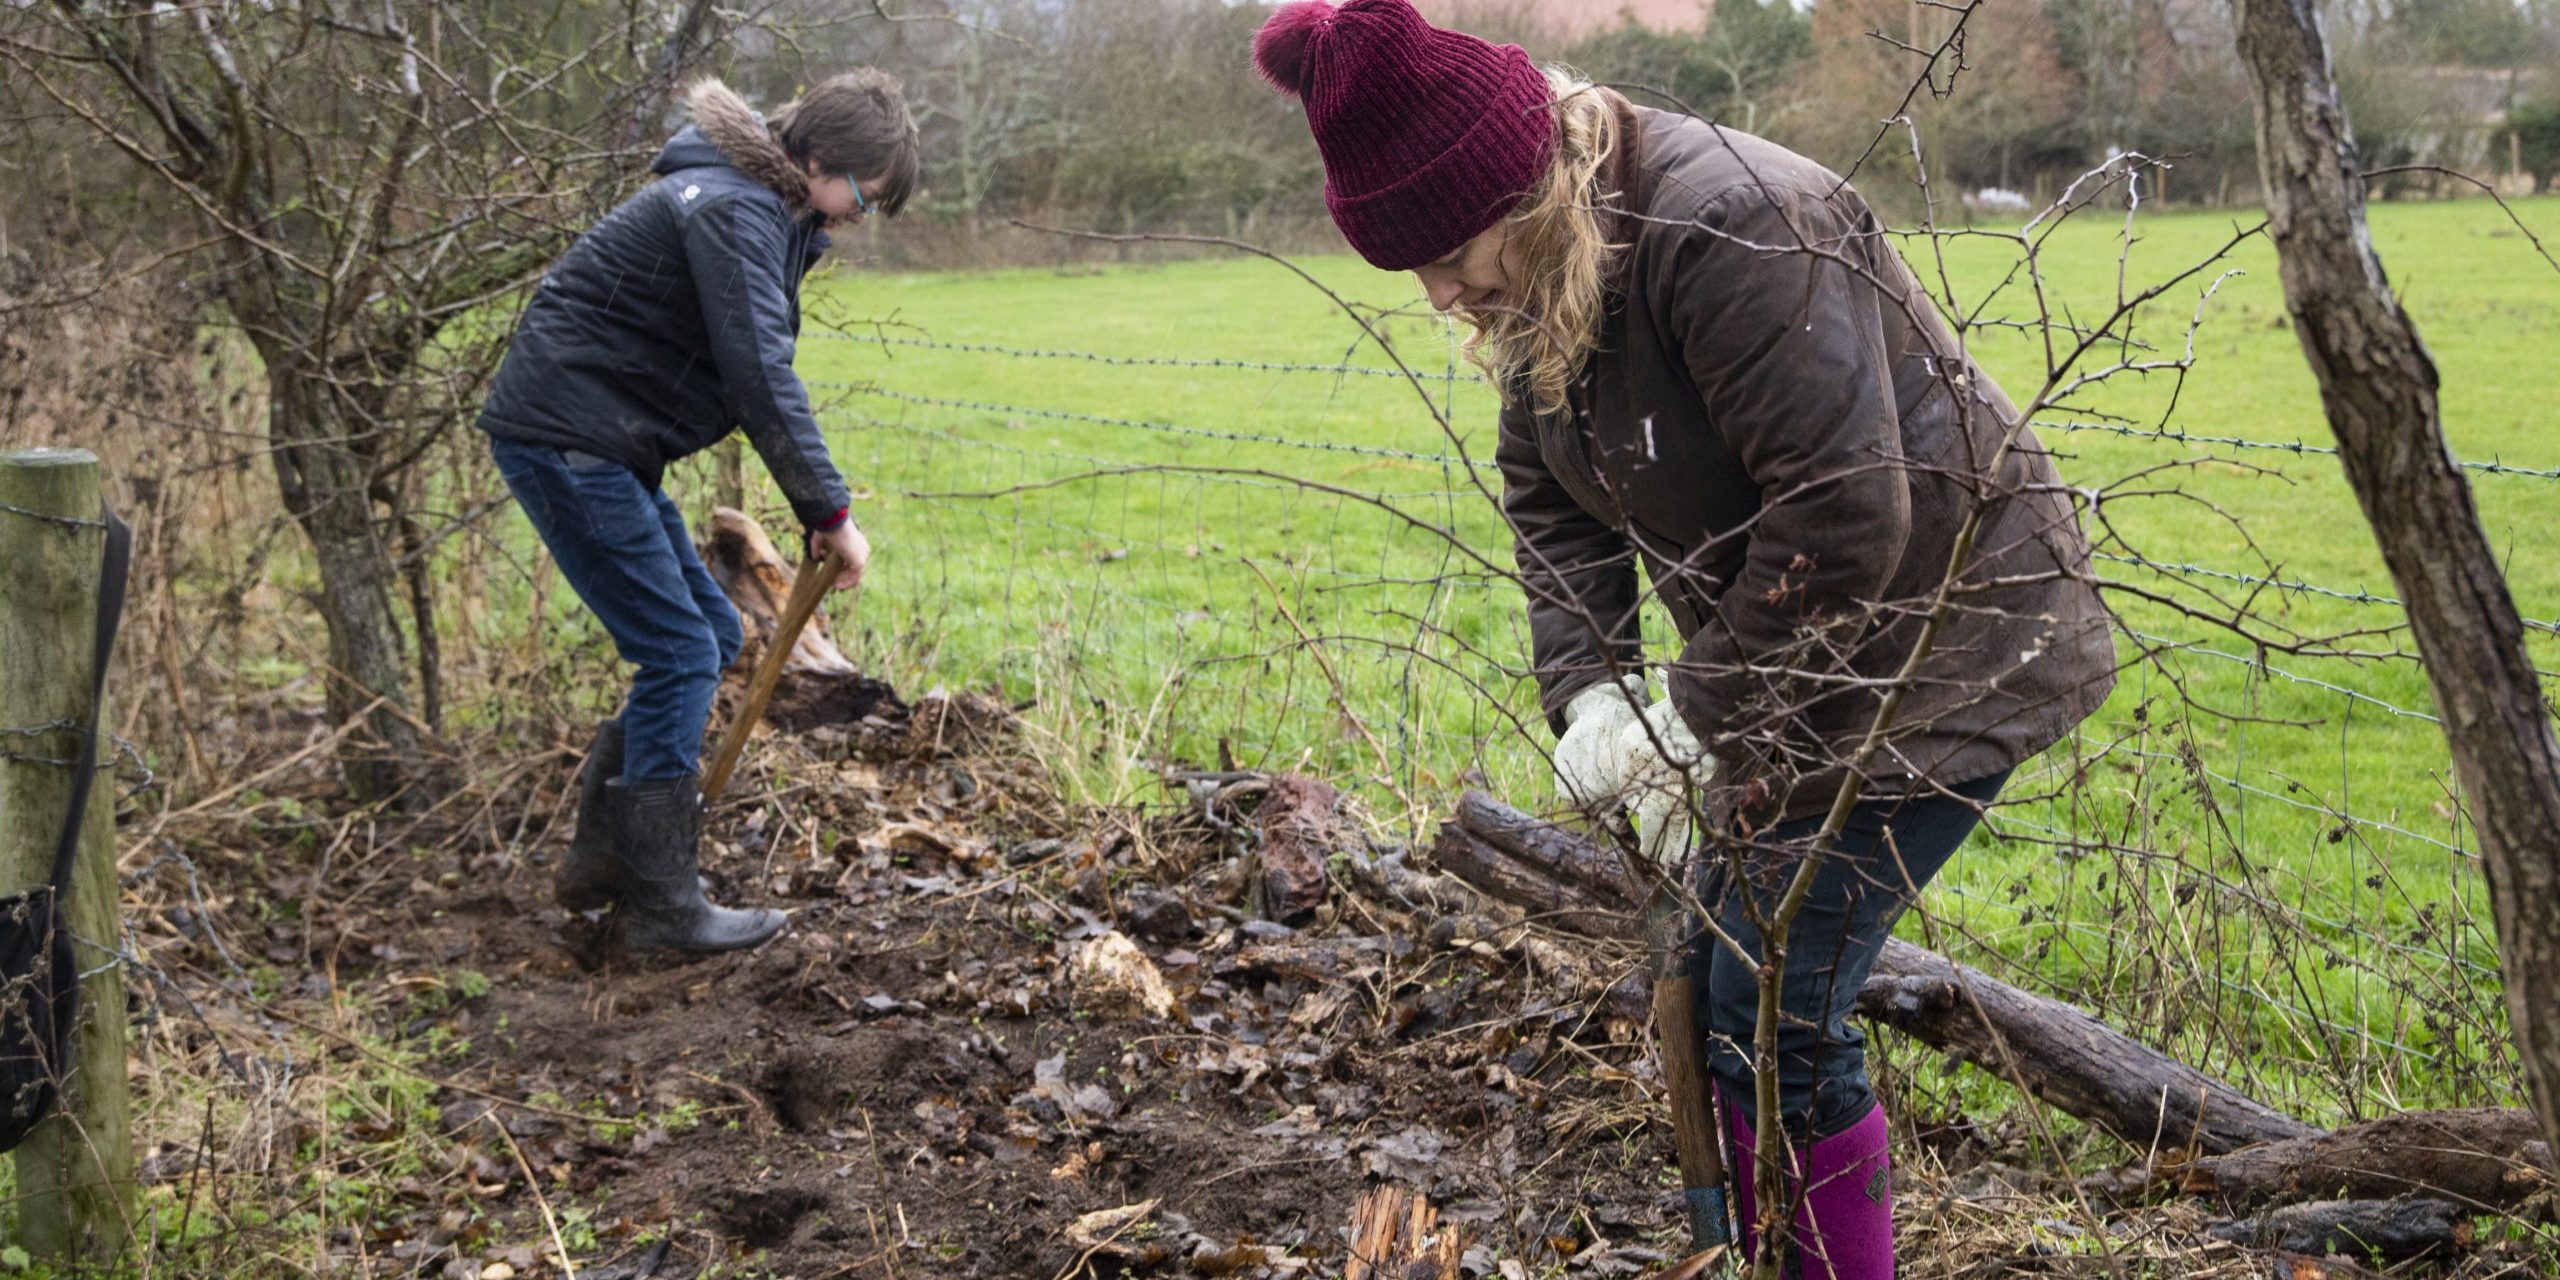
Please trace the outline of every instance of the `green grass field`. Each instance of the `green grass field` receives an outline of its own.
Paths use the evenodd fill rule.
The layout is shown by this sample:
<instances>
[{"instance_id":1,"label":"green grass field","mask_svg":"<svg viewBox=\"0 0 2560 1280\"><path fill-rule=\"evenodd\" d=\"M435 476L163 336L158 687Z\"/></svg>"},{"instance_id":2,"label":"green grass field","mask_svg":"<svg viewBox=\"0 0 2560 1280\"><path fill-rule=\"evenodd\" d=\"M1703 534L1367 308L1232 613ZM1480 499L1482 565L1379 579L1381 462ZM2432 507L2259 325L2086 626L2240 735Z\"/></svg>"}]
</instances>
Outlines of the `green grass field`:
<instances>
[{"instance_id":1,"label":"green grass field","mask_svg":"<svg viewBox=\"0 0 2560 1280\"><path fill-rule=\"evenodd\" d=\"M1516 594L1495 509L1454 455L1490 456L1494 405L1405 277L1339 258L1304 263L1333 290L1369 309L1455 428L1447 435L1411 385L1367 373L1122 362L951 349L969 343L1140 360L1382 367L1389 361L1328 298L1274 264L1252 259L962 275L837 275L814 288L802 361L879 552L850 649L887 656L902 687L999 685L1022 699L1063 777L1091 800L1161 800L1153 778L1164 761L1311 769L1354 783L1390 826L1417 822L1466 784L1534 803L1549 794ZM2013 783L2012 827L1956 862L1906 931L2030 977L2310 1112L2509 1097L2491 941L2466 829L2456 820L2423 674L2414 662L2252 656L2250 642L2120 593L2128 659L2142 636L2202 645L2132 669L2083 737ZM2391 584L2333 457L2078 432L2047 432L2072 481L2104 492L2104 554L2384 596ZM2560 278L2489 202L2380 206L2372 218L2385 265L2437 358L2453 445L2464 459L2559 468ZM2176 358L2205 286L2235 268L2207 303L2169 429L2259 441L2327 443L2313 382L2283 315L2272 246L2256 237L2143 312L2134 359ZM2238 227L2232 214L2144 216L2126 254L2119 220L2066 224L2038 258L2055 310L2087 322L2107 313L2122 279L2138 290L2206 259ZM2560 618L2560 479L2482 473L2474 489L2527 617ZM2391 606L2111 561L2101 573L2206 606L2245 599L2270 623L2313 635L2399 624ZM2122 378L2045 417L2160 425L2175 378ZM1986 237L1942 240L1957 300L1971 308L2017 265L2016 247ZM1979 357L2021 401L2043 380L2038 340L1995 328L1977 335ZM2517 206L2545 239L2560 238L2558 198ZM2013 283L1986 314L2031 321L2033 299ZM2405 631L2363 637L2355 649L2409 650ZM2544 667L2560 669L2560 641L2537 639ZM1938 281L1932 244L1904 247Z\"/></svg>"}]
</instances>

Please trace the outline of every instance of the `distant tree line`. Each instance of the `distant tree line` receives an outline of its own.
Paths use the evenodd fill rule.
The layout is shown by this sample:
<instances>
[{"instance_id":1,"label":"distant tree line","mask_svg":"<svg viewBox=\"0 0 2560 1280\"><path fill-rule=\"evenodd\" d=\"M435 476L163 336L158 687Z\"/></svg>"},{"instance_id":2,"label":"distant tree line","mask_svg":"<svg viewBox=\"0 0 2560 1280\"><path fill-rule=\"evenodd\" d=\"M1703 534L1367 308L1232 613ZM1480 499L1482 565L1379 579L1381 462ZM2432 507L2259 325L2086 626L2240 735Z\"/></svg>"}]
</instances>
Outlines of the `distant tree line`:
<instances>
[{"instance_id":1,"label":"distant tree line","mask_svg":"<svg viewBox=\"0 0 2560 1280\"><path fill-rule=\"evenodd\" d=\"M1903 0L1704 0L1697 30L1656 31L1626 19L1565 39L1529 0L1458 0L1437 10L1477 32L1520 43L1656 106L1685 109L1782 141L1841 167L1860 161L1861 188L1897 213L1916 208L1915 165L1923 162L1946 210L1956 195L1999 187L2034 199L2119 151L2176 158L2164 195L2176 203L2254 201L2256 180L2246 90L2223 0L1988 0L1966 23L1959 54L1942 58L1907 110L1925 146L1918 162L1905 135L1868 150L1913 85L1958 18L1953 9ZM834 61L877 61L903 74L922 111L933 190L918 211L957 245L978 245L1015 216L1115 231L1180 230L1285 239L1322 233L1321 170L1295 107L1246 71L1245 48L1268 7L1198 0L917 0L890 9L916 21L846 20L811 0L792 0L768 38L736 49L741 71L770 97L785 97L799 77ZM2482 176L2505 174L2518 159L2548 182L2560 151L2560 0L2329 0L2326 7L2364 154L2373 166L2441 164ZM2386 197L2429 189L2421 174L2384 183Z\"/></svg>"}]
</instances>

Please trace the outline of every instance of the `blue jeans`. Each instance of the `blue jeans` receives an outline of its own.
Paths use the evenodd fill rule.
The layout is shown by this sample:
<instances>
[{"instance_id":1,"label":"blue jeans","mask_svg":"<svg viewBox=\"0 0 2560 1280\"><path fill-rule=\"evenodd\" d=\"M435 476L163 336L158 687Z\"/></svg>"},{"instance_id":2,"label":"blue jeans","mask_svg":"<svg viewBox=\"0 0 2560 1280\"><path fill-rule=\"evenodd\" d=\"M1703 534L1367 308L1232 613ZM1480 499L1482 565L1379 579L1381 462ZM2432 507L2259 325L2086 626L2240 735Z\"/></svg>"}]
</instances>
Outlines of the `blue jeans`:
<instances>
[{"instance_id":1,"label":"blue jeans","mask_svg":"<svg viewBox=\"0 0 2560 1280\"><path fill-rule=\"evenodd\" d=\"M1959 799L1936 793L1856 805L1789 929L1776 1038L1781 1116L1789 1130L1822 1138L1862 1120L1876 1104L1865 1066L1862 1032L1850 1022L1860 990L1897 918L1961 845L2008 777L2006 772L1947 788ZM1688 958L1710 1073L1722 1094L1757 1119L1752 1054L1759 999L1757 965L1746 965L1712 936L1696 939ZM1743 894L1749 892L1764 920L1774 909L1822 818L1817 816L1776 825L1744 849L1748 883L1739 889L1732 884L1730 845L1710 841L1701 859L1698 896L1724 929L1755 957L1761 955L1761 934L1751 923Z\"/></svg>"},{"instance_id":2,"label":"blue jeans","mask_svg":"<svg viewBox=\"0 0 2560 1280\"><path fill-rule=\"evenodd\" d=\"M571 587L610 634L621 657L637 668L623 712L624 778L635 783L694 774L720 674L744 643L738 615L698 558L677 506L661 491L648 490L630 470L616 463L541 446L492 439L491 450L501 475Z\"/></svg>"}]
</instances>

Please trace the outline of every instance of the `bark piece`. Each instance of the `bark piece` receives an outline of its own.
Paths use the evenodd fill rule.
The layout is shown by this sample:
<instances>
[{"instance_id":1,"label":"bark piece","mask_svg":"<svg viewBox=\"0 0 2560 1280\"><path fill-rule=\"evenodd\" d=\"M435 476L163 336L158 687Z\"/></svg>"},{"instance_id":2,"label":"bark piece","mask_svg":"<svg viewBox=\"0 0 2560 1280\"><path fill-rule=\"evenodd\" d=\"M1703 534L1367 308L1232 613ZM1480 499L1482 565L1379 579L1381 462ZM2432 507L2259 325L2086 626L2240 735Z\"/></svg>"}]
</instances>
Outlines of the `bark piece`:
<instances>
[{"instance_id":1,"label":"bark piece","mask_svg":"<svg viewBox=\"0 0 2560 1280\"><path fill-rule=\"evenodd\" d=\"M1424 1197L1391 1184L1382 1184L1364 1193L1356 1204L1344 1274L1345 1280L1458 1280L1463 1248L1456 1226L1439 1224L1437 1214Z\"/></svg>"},{"instance_id":2,"label":"bark piece","mask_svg":"<svg viewBox=\"0 0 2560 1280\"><path fill-rule=\"evenodd\" d=\"M2450 1200L2478 1210L2512 1208L2551 1187L2553 1156L2532 1113L2503 1107L2403 1113L2308 1136L2200 1159L2183 1170L2181 1185L2191 1193L2220 1195L2239 1207L2317 1197L2358 1200L2419 1196Z\"/></svg>"},{"instance_id":3,"label":"bark piece","mask_svg":"<svg viewBox=\"0 0 2560 1280\"><path fill-rule=\"evenodd\" d=\"M1329 895L1328 862L1334 853L1345 846L1345 834L1338 813L1339 795L1333 784L1302 775L1284 774L1272 777L1256 816L1262 839L1259 852L1263 909L1268 918L1295 926L1310 921Z\"/></svg>"},{"instance_id":4,"label":"bark piece","mask_svg":"<svg viewBox=\"0 0 2560 1280\"><path fill-rule=\"evenodd\" d=\"M1411 951L1412 941L1396 934L1358 937L1292 938L1247 944L1216 965L1216 976L1231 981L1254 976L1269 976L1284 980L1326 984L1357 982Z\"/></svg>"},{"instance_id":5,"label":"bark piece","mask_svg":"<svg viewBox=\"0 0 2560 1280\"><path fill-rule=\"evenodd\" d=\"M1162 1198L1154 1199L1084 1214L1075 1219L1064 1232L1067 1243L1082 1250L1079 1262L1089 1262L1098 1256L1118 1259L1132 1270L1156 1266L1170 1258L1173 1249L1150 1228Z\"/></svg>"},{"instance_id":6,"label":"bark piece","mask_svg":"<svg viewBox=\"0 0 2560 1280\"><path fill-rule=\"evenodd\" d=\"M2284 1206L2260 1216L2215 1225L2209 1232L2217 1238L2253 1247L2314 1256L2380 1257L2391 1262L2449 1254L2469 1247L2475 1231L2467 1213L2458 1206L2442 1200L2358 1200L2313 1201Z\"/></svg>"},{"instance_id":7,"label":"bark piece","mask_svg":"<svg viewBox=\"0 0 2560 1280\"><path fill-rule=\"evenodd\" d=\"M1132 895L1119 914L1131 933L1161 946L1176 946L1185 941L1193 931L1194 921L1189 909L1179 897L1159 891L1144 890Z\"/></svg>"}]
</instances>

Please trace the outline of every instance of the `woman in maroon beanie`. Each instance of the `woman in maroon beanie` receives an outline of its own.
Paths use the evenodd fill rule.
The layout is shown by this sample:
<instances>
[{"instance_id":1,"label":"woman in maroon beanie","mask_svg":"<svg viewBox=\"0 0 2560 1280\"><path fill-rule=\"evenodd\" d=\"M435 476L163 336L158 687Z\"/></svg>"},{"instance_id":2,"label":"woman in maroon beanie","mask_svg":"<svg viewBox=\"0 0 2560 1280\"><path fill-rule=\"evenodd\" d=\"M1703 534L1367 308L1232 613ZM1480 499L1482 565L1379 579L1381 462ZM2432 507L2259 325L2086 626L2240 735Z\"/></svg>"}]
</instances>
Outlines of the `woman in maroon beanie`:
<instances>
[{"instance_id":1,"label":"woman in maroon beanie","mask_svg":"<svg viewBox=\"0 0 2560 1280\"><path fill-rule=\"evenodd\" d=\"M2072 501L2045 453L2009 400L1962 350L1860 196L1832 172L1775 144L1693 118L1640 107L1507 47L1428 25L1405 0L1302 0L1277 9L1254 43L1259 71L1302 103L1325 165L1327 207L1351 246L1380 269L1414 271L1433 304L1469 326L1469 350L1502 391L1497 452L1560 787L1586 808L1632 808L1650 854L1687 863L1691 813L1712 818L1697 894L1715 927L1691 953L1708 1058L1731 1143L1738 1214L1751 1247L1755 1053L1775 1059L1787 1184L1768 1212L1790 1217L1797 1271L1816 1280L1881 1280L1894 1274L1886 1122L1868 1082L1853 1002L1894 920L1960 845L2013 768L2069 733L2113 687L2114 653ZM1758 928L1820 834L1889 686L1904 694L1788 935L1775 1043L1756 1045ZM1639 563L1684 642L1653 701L1638 638ZM1983 514L1934 645L1908 681L1900 681L1968 514Z\"/></svg>"}]
</instances>

